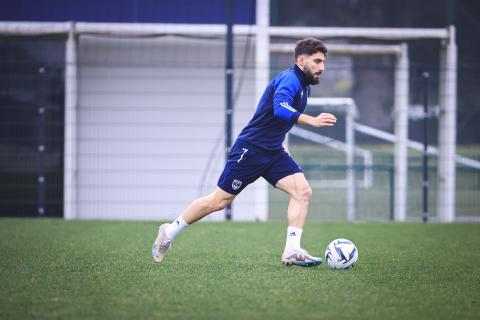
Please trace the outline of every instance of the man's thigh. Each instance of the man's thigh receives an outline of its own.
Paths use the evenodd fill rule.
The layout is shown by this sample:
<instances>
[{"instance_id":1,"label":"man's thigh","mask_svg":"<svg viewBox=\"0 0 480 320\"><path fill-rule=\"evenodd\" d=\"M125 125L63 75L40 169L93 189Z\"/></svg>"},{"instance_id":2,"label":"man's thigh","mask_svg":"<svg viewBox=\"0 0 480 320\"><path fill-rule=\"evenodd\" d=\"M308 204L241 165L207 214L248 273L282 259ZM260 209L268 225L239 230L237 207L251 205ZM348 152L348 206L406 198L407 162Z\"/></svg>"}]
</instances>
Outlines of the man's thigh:
<instances>
[{"instance_id":1,"label":"man's thigh","mask_svg":"<svg viewBox=\"0 0 480 320\"><path fill-rule=\"evenodd\" d=\"M297 194L302 190L310 188L310 186L303 172L299 172L285 177L278 181L275 187L283 191L292 196L296 195Z\"/></svg>"},{"instance_id":2,"label":"man's thigh","mask_svg":"<svg viewBox=\"0 0 480 320\"><path fill-rule=\"evenodd\" d=\"M290 156L289 154L282 150L280 154L276 156L271 165L262 175L272 186L278 188L278 183L286 178L290 176L295 175L300 173L306 181L301 168ZM287 179L288 183L290 184L291 179Z\"/></svg>"}]
</instances>

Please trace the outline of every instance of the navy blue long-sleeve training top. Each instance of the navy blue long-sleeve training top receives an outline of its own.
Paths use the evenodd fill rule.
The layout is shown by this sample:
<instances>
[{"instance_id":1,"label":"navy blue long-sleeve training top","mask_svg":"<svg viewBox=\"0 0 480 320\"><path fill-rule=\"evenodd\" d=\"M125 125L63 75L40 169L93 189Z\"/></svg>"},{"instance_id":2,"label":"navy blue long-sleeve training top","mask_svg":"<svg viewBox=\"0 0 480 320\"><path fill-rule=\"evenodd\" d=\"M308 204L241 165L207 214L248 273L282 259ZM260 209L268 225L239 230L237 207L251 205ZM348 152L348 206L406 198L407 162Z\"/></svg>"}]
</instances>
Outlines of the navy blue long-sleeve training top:
<instances>
[{"instance_id":1,"label":"navy blue long-sleeve training top","mask_svg":"<svg viewBox=\"0 0 480 320\"><path fill-rule=\"evenodd\" d=\"M274 150L281 149L286 134L293 126L297 122L300 115L305 109L307 103L307 99L310 94L310 87L302 70L296 64L294 66L280 73L270 81L262 97L259 102L253 117L237 138L237 142L246 142L250 144L266 150Z\"/></svg>"}]
</instances>

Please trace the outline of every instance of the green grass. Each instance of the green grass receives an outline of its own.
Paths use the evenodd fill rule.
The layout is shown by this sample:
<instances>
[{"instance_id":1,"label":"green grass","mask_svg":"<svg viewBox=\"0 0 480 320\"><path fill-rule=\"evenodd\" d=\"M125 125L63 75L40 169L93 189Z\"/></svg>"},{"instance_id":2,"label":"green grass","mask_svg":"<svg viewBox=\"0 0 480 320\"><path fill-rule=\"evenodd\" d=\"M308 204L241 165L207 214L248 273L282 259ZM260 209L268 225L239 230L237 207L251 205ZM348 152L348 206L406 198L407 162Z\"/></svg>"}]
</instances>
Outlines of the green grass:
<instances>
[{"instance_id":1,"label":"green grass","mask_svg":"<svg viewBox=\"0 0 480 320\"><path fill-rule=\"evenodd\" d=\"M420 224L311 222L307 224L302 242L312 253L321 254L329 241L342 236L354 241L359 249L359 263L354 269L346 271L331 271L324 265L314 268L284 267L280 262L286 230L285 222L253 223L200 223L190 226L178 239L162 265L154 265L150 258L150 249L158 224L150 222L72 221L44 219L0 219L0 319L271 319L477 319L480 312L480 224Z\"/></svg>"}]
</instances>

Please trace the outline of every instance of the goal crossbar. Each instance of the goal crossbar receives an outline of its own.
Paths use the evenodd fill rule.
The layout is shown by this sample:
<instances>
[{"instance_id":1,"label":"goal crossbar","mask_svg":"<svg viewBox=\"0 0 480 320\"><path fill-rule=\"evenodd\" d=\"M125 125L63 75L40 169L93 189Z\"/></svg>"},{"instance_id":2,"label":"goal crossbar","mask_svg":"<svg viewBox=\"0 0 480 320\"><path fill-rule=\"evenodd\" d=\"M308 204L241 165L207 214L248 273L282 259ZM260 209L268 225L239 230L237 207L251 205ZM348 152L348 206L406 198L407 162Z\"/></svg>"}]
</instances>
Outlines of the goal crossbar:
<instances>
[{"instance_id":1,"label":"goal crossbar","mask_svg":"<svg viewBox=\"0 0 480 320\"><path fill-rule=\"evenodd\" d=\"M76 22L29 22L16 21L12 22L0 22L0 35L30 35L67 34L73 25L76 34L94 34L136 36L146 36L172 34L179 35L206 36L225 36L227 25L219 24L192 24L116 23ZM355 38L383 40L402 40L435 39L445 40L451 37L447 28L423 28L419 29L409 28L355 28L333 27L270 27L266 28L270 37L292 37L296 38L312 36L313 35L324 38ZM255 25L240 25L233 26L233 34L240 35L257 34L257 29Z\"/></svg>"}]
</instances>

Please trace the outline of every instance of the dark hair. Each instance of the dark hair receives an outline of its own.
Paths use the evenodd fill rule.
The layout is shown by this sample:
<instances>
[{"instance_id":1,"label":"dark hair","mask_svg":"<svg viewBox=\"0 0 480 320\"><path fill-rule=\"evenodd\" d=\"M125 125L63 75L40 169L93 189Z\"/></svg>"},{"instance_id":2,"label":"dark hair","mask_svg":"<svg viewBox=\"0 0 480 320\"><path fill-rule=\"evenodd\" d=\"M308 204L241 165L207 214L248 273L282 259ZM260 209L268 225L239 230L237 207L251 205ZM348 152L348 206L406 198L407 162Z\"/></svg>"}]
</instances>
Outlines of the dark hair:
<instances>
[{"instance_id":1,"label":"dark hair","mask_svg":"<svg viewBox=\"0 0 480 320\"><path fill-rule=\"evenodd\" d=\"M312 55L318 52L322 52L326 55L328 51L327 48L323 42L317 39L313 38L308 38L301 40L296 43L295 52L295 59L299 56L303 54Z\"/></svg>"}]
</instances>

